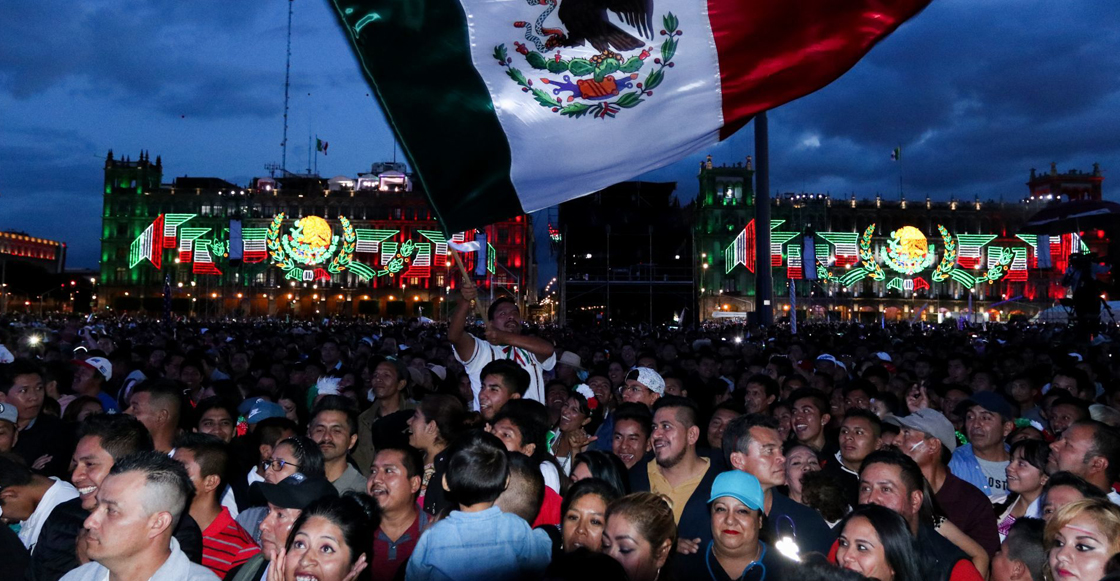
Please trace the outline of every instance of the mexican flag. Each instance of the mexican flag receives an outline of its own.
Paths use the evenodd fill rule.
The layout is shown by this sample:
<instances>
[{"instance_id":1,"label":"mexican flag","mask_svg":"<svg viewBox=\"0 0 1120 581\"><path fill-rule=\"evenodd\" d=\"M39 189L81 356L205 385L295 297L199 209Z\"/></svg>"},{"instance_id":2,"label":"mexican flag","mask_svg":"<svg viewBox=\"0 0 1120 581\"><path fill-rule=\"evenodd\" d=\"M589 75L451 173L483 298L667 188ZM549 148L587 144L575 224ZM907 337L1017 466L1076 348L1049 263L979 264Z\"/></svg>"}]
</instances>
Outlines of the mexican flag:
<instances>
[{"instance_id":1,"label":"mexican flag","mask_svg":"<svg viewBox=\"0 0 1120 581\"><path fill-rule=\"evenodd\" d=\"M926 6L928 0L403 0L332 0L365 74L444 228L458 231L544 208L602 189L708 148L743 127L753 116L821 88L848 70L876 43Z\"/></svg>"}]
</instances>

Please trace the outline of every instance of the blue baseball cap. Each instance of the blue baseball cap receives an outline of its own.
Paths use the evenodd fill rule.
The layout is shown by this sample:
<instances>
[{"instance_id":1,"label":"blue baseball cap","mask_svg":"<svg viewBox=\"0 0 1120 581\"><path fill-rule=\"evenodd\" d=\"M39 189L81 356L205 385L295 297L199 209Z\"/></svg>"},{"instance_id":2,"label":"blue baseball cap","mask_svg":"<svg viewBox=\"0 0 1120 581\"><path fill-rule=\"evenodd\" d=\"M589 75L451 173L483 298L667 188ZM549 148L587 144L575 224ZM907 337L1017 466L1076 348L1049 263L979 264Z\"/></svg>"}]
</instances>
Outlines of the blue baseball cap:
<instances>
[{"instance_id":1,"label":"blue baseball cap","mask_svg":"<svg viewBox=\"0 0 1120 581\"><path fill-rule=\"evenodd\" d=\"M1001 415L1003 422L1012 421L1016 418L1011 406L1004 397L994 392L981 391L975 393L967 399L961 402L954 411L959 416L963 417L968 410L975 406L979 406L988 411L994 413Z\"/></svg>"},{"instance_id":2,"label":"blue baseball cap","mask_svg":"<svg viewBox=\"0 0 1120 581\"><path fill-rule=\"evenodd\" d=\"M759 510L763 507L764 495L760 483L754 475L743 471L731 470L720 474L716 477L712 485L709 504L722 497L730 497L734 498L753 510Z\"/></svg>"},{"instance_id":3,"label":"blue baseball cap","mask_svg":"<svg viewBox=\"0 0 1120 581\"><path fill-rule=\"evenodd\" d=\"M245 420L247 424L255 424L265 419L281 417L285 417L286 413L281 405L262 399L258 399L250 408L247 412L243 412L245 416Z\"/></svg>"}]
</instances>

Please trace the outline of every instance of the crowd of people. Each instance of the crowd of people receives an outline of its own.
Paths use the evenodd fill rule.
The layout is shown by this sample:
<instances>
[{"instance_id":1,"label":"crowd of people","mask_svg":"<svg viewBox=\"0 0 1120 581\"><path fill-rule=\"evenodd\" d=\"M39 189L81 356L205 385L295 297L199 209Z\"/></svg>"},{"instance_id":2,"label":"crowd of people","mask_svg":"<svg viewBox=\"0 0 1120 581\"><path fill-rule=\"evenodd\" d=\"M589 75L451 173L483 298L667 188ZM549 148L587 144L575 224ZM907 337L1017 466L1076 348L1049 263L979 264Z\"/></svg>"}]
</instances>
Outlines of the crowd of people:
<instances>
[{"instance_id":1,"label":"crowd of people","mask_svg":"<svg viewBox=\"0 0 1120 581\"><path fill-rule=\"evenodd\" d=\"M1094 581L1120 577L1120 348L1113 329L1086 341L1062 328L1026 324L962 325L823 323L765 328L742 326L581 328L525 325L515 301L499 297L473 322L475 289L468 284L447 324L424 322L218 320L206 322L64 317L0 321L0 578L37 581L176 580L288 581L573 579L807 581Z\"/></svg>"}]
</instances>

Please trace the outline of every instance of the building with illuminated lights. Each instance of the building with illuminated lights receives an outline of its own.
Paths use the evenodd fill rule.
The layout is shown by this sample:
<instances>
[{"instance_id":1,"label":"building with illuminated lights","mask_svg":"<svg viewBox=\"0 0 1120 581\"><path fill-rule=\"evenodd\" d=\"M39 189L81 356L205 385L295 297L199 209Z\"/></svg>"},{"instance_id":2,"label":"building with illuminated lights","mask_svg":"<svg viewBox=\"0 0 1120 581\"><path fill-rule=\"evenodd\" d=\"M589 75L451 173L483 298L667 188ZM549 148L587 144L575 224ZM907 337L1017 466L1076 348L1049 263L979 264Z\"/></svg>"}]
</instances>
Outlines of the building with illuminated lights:
<instances>
[{"instance_id":1,"label":"building with illuminated lights","mask_svg":"<svg viewBox=\"0 0 1120 581\"><path fill-rule=\"evenodd\" d=\"M111 150L105 162L99 308L158 315L168 307L176 314L310 317L330 315L384 317L423 316L439 320L449 312L448 297L460 280L448 249L448 242L483 241L484 253L462 253L466 268L473 271L482 296L513 295L523 304L535 301L536 267L533 256L533 231L530 216L523 215L478 229L446 236L432 214L427 199L402 164L379 163L357 176L288 175L257 178L243 186L217 178L181 177L164 184L162 160L142 152L138 160L114 158Z\"/></svg>"},{"instance_id":2,"label":"building with illuminated lights","mask_svg":"<svg viewBox=\"0 0 1120 581\"><path fill-rule=\"evenodd\" d=\"M34 300L41 303L45 295L46 300L55 301L59 298L58 293L51 294L57 282L58 275L62 274L65 268L67 245L62 242L35 237L22 232L0 232L0 314L8 312L10 307L14 310L29 310Z\"/></svg>"},{"instance_id":3,"label":"building with illuminated lights","mask_svg":"<svg viewBox=\"0 0 1120 581\"><path fill-rule=\"evenodd\" d=\"M951 199L948 203L925 200L837 198L826 194L786 194L773 198L770 227L774 307L779 318L793 307L804 317L835 319L942 321L946 318L971 316L976 320L1006 320L1015 315L1030 315L1055 303L1070 292L1059 283L1072 253L1104 250L1108 243L1103 231L1081 232L1046 238L1018 231L1028 218L1048 204L1084 199L1100 199L1103 178L1097 165L1092 173L1072 171L1060 175L1053 164L1048 174L1031 173L1028 197L1012 202ZM693 257L701 319L746 318L755 308L756 237L751 163L715 166L710 159L699 168L700 192L693 204L696 245Z\"/></svg>"}]
</instances>

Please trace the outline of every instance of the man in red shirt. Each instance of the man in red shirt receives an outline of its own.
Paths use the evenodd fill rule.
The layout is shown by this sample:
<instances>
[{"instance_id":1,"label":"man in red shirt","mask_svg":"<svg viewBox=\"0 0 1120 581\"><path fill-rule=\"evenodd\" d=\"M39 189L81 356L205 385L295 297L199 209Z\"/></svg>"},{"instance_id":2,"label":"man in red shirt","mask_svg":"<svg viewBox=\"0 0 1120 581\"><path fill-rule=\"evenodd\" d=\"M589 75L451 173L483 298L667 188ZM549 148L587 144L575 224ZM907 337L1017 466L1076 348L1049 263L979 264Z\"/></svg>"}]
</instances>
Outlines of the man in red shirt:
<instances>
[{"instance_id":1,"label":"man in red shirt","mask_svg":"<svg viewBox=\"0 0 1120 581\"><path fill-rule=\"evenodd\" d=\"M172 457L185 466L196 491L188 511L202 529L203 545L202 564L223 579L231 568L244 563L260 551L249 533L234 520L228 509L222 506L220 492L226 488L223 478L230 460L226 444L219 437L200 433L191 433L183 436L177 443Z\"/></svg>"},{"instance_id":2,"label":"man in red shirt","mask_svg":"<svg viewBox=\"0 0 1120 581\"><path fill-rule=\"evenodd\" d=\"M375 531L372 556L369 566L371 579L393 579L399 569L407 562L428 522L428 514L418 509L417 498L422 483L424 461L421 453L413 448L383 448L376 455L371 465L367 485L367 491L379 505L382 511L380 527Z\"/></svg>"}]
</instances>

